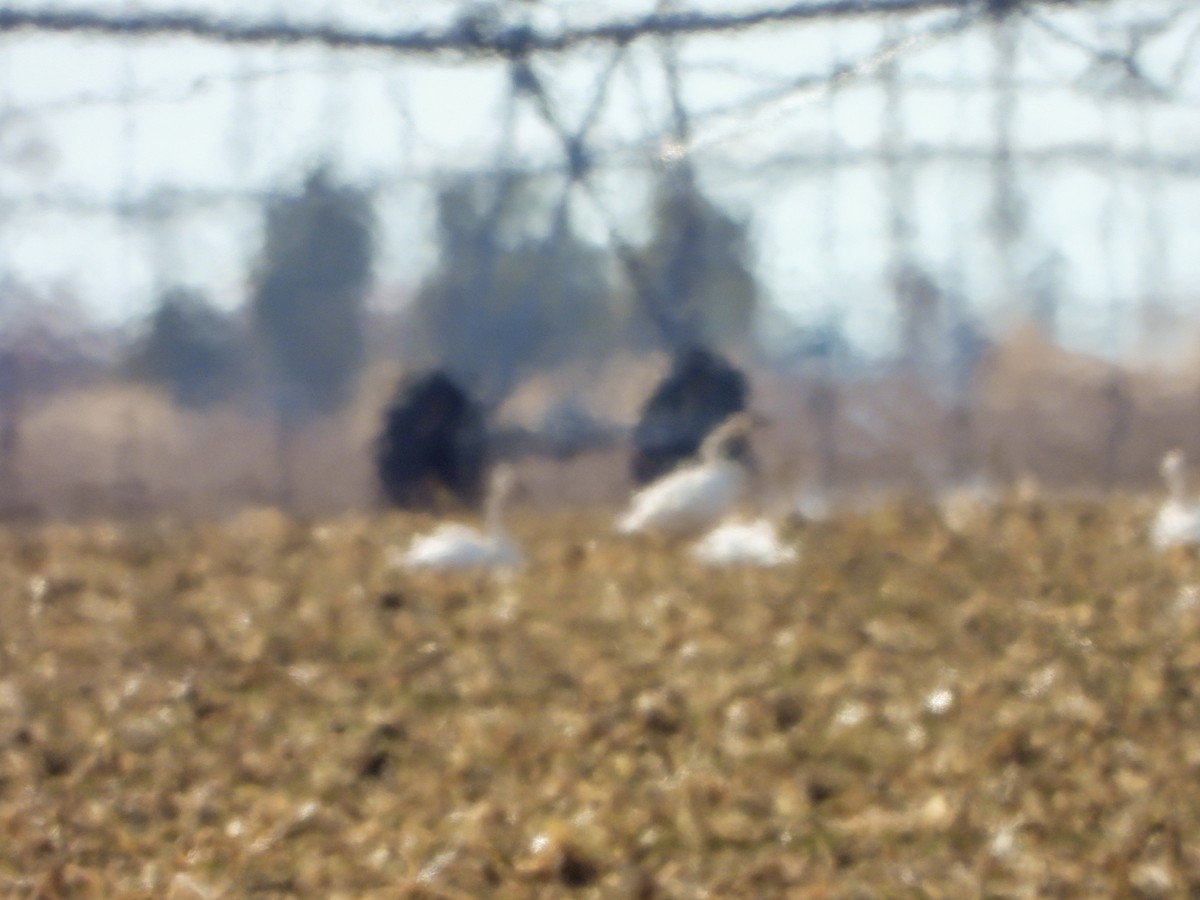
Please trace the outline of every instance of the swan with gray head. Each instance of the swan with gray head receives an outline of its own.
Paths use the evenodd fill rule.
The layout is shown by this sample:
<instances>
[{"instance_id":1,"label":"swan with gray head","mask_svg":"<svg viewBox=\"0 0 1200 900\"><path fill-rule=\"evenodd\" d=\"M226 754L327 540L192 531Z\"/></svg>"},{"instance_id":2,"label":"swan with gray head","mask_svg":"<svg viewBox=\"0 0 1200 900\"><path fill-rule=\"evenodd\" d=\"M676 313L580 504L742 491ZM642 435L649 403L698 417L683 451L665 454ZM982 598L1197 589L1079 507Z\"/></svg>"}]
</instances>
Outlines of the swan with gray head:
<instances>
[{"instance_id":1,"label":"swan with gray head","mask_svg":"<svg viewBox=\"0 0 1200 900\"><path fill-rule=\"evenodd\" d=\"M749 440L753 431L765 422L760 415L741 411L726 420L705 438L695 461L671 472L637 492L631 499L628 509L616 522L617 532L624 534L658 532L671 535L684 535L696 533L719 522L744 494L750 479L752 463Z\"/></svg>"}]
</instances>

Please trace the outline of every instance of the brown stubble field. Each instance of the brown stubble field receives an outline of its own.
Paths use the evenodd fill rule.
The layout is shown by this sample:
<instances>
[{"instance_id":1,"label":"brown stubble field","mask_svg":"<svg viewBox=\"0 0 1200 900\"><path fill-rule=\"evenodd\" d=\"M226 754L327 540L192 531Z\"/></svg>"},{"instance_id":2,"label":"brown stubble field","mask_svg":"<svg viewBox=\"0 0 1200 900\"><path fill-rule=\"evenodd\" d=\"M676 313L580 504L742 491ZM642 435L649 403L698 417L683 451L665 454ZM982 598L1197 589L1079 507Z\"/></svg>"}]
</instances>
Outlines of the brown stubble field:
<instances>
[{"instance_id":1,"label":"brown stubble field","mask_svg":"<svg viewBox=\"0 0 1200 900\"><path fill-rule=\"evenodd\" d=\"M530 552L529 564L512 578L411 576L390 567L387 552L431 520L392 513L299 523L263 510L219 524L100 524L0 530L0 895L8 897L885 897L1195 896L1200 884L1200 567L1189 552L1158 556L1145 544L1148 500L1056 501L1024 498L956 517L952 531L929 505L903 501L786 530L802 549L798 562L773 570L703 570L670 544L607 536L607 513L518 511L512 528Z\"/></svg>"}]
</instances>

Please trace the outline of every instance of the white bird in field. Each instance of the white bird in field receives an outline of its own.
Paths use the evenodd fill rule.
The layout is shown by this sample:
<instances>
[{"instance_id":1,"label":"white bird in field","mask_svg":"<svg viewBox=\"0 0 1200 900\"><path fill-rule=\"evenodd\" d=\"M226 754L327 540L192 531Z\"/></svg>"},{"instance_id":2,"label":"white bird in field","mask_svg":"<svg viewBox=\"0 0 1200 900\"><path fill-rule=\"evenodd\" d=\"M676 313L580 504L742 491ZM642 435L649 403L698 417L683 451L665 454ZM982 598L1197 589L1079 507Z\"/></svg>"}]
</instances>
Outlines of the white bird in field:
<instances>
[{"instance_id":1,"label":"white bird in field","mask_svg":"<svg viewBox=\"0 0 1200 900\"><path fill-rule=\"evenodd\" d=\"M647 486L633 496L628 511L617 520L616 529L623 534L656 531L676 535L695 533L718 522L742 496L749 480L749 434L762 420L753 413L736 413L707 436L700 448L697 461L675 470Z\"/></svg>"},{"instance_id":2,"label":"white bird in field","mask_svg":"<svg viewBox=\"0 0 1200 900\"><path fill-rule=\"evenodd\" d=\"M764 567L772 567L797 559L796 549L781 542L773 522L765 517L750 521L734 520L722 523L694 544L691 549L692 557L708 566L746 565Z\"/></svg>"},{"instance_id":3,"label":"white bird in field","mask_svg":"<svg viewBox=\"0 0 1200 900\"><path fill-rule=\"evenodd\" d=\"M1157 549L1162 550L1176 546L1200 546L1200 506L1188 499L1186 483L1186 461L1183 452L1177 449L1165 454L1160 464L1160 472L1168 490L1168 499L1159 509L1153 523L1151 535L1152 542Z\"/></svg>"},{"instance_id":4,"label":"white bird in field","mask_svg":"<svg viewBox=\"0 0 1200 900\"><path fill-rule=\"evenodd\" d=\"M503 512L516 486L515 472L510 466L502 465L493 472L485 505L485 527L484 531L459 523L444 523L431 532L416 536L407 550L398 554L394 560L396 566L413 570L451 571L490 568L502 569L516 567L523 561L520 549L504 527Z\"/></svg>"},{"instance_id":5,"label":"white bird in field","mask_svg":"<svg viewBox=\"0 0 1200 900\"><path fill-rule=\"evenodd\" d=\"M977 478L968 482L956 485L938 493L935 502L942 521L949 530L957 534L961 534L980 521L997 506L1001 499L996 490L982 478Z\"/></svg>"}]
</instances>

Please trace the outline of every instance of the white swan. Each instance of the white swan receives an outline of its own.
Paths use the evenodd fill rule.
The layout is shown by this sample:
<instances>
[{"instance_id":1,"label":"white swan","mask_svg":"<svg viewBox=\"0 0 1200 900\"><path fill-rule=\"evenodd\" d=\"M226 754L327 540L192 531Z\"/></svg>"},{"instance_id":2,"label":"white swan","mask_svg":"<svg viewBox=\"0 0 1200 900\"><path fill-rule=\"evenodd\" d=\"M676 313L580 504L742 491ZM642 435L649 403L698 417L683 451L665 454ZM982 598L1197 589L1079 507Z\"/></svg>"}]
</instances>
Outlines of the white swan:
<instances>
[{"instance_id":1,"label":"white swan","mask_svg":"<svg viewBox=\"0 0 1200 900\"><path fill-rule=\"evenodd\" d=\"M772 567L797 559L796 548L781 543L773 522L765 517L750 521L732 520L719 525L694 544L690 551L693 558L708 566L747 565L765 567Z\"/></svg>"},{"instance_id":2,"label":"white swan","mask_svg":"<svg viewBox=\"0 0 1200 900\"><path fill-rule=\"evenodd\" d=\"M1165 454L1160 464L1160 472L1168 490L1168 499L1159 509L1153 523L1151 535L1152 542L1157 549L1162 550L1176 546L1200 546L1200 506L1188 500L1186 484L1186 461L1183 452L1177 449Z\"/></svg>"},{"instance_id":3,"label":"white swan","mask_svg":"<svg viewBox=\"0 0 1200 900\"><path fill-rule=\"evenodd\" d=\"M623 534L656 531L674 535L695 533L719 521L742 495L749 479L749 435L763 420L755 414L742 412L733 415L707 436L700 448L698 461L684 466L662 477L634 495L628 511L616 521L616 530Z\"/></svg>"},{"instance_id":4,"label":"white swan","mask_svg":"<svg viewBox=\"0 0 1200 900\"><path fill-rule=\"evenodd\" d=\"M510 568L518 566L522 561L521 551L504 527L503 518L504 509L516 486L515 474L511 466L501 465L492 475L485 507L485 530L481 532L475 528L458 523L444 523L431 532L416 536L407 550L397 554L393 560L394 565L411 570L453 571L486 568Z\"/></svg>"},{"instance_id":5,"label":"white swan","mask_svg":"<svg viewBox=\"0 0 1200 900\"><path fill-rule=\"evenodd\" d=\"M998 491L981 476L966 482L958 484L938 493L935 503L942 522L953 533L962 534L981 521L999 504L1001 497Z\"/></svg>"}]
</instances>

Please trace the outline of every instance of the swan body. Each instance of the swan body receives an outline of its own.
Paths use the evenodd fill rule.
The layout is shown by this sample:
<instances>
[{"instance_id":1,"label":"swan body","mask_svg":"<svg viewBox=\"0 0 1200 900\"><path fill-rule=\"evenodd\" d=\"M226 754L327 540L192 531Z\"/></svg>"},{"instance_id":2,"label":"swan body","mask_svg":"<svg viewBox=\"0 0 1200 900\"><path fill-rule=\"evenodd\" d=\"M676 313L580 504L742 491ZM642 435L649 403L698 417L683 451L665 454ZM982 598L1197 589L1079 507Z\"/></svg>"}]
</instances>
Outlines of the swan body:
<instances>
[{"instance_id":1,"label":"swan body","mask_svg":"<svg viewBox=\"0 0 1200 900\"><path fill-rule=\"evenodd\" d=\"M1186 485L1186 463L1183 453L1178 450L1172 450L1165 455L1160 465L1160 472L1168 489L1168 499L1159 509L1152 525L1151 538L1153 545L1161 551L1176 546L1200 546L1200 505L1188 500Z\"/></svg>"},{"instance_id":2,"label":"swan body","mask_svg":"<svg viewBox=\"0 0 1200 900\"><path fill-rule=\"evenodd\" d=\"M718 526L693 545L691 555L700 562L710 566L745 565L772 567L797 559L796 548L781 543L773 522L768 519L761 518L753 521L728 521Z\"/></svg>"},{"instance_id":3,"label":"swan body","mask_svg":"<svg viewBox=\"0 0 1200 900\"><path fill-rule=\"evenodd\" d=\"M406 551L397 555L395 565L411 570L447 571L489 568L510 568L520 565L522 557L519 547L504 528L502 514L515 485L514 472L507 466L497 470L492 479L485 509L485 527L484 531L459 523L444 523L432 531L415 537Z\"/></svg>"},{"instance_id":4,"label":"swan body","mask_svg":"<svg viewBox=\"0 0 1200 900\"><path fill-rule=\"evenodd\" d=\"M494 536L484 534L473 528L456 523L444 523L432 532L417 536L402 557L402 566L411 569L434 569L443 570L514 566L520 562L521 554L514 542L507 538L498 539Z\"/></svg>"},{"instance_id":5,"label":"swan body","mask_svg":"<svg viewBox=\"0 0 1200 900\"><path fill-rule=\"evenodd\" d=\"M739 413L729 419L710 434L702 444L698 460L664 476L635 494L627 511L617 520L616 529L623 534L656 531L673 535L684 535L698 532L720 520L745 492L749 476L747 468L749 431L759 421L749 414Z\"/></svg>"},{"instance_id":6,"label":"swan body","mask_svg":"<svg viewBox=\"0 0 1200 900\"><path fill-rule=\"evenodd\" d=\"M673 472L634 495L629 511L618 521L618 532L625 534L656 530L674 534L686 534L701 530L725 514L742 493L745 477L740 465L730 461L723 461L712 465L687 467Z\"/></svg>"}]
</instances>

